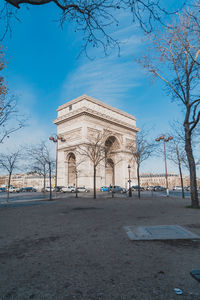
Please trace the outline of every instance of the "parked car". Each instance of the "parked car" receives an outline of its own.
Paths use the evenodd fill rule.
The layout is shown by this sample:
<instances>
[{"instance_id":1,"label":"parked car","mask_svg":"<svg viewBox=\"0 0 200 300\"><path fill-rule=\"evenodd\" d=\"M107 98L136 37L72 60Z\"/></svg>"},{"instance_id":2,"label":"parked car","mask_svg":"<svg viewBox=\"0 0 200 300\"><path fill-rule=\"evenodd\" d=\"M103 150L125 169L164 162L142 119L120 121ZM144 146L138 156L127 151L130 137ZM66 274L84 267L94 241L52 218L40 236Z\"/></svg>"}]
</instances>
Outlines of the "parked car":
<instances>
[{"instance_id":1,"label":"parked car","mask_svg":"<svg viewBox=\"0 0 200 300\"><path fill-rule=\"evenodd\" d=\"M183 190L190 191L190 186L188 186L183 188L185 189Z\"/></svg>"},{"instance_id":2,"label":"parked car","mask_svg":"<svg viewBox=\"0 0 200 300\"><path fill-rule=\"evenodd\" d=\"M154 186L147 186L146 190L151 191L155 190L154 189Z\"/></svg>"},{"instance_id":3,"label":"parked car","mask_svg":"<svg viewBox=\"0 0 200 300\"><path fill-rule=\"evenodd\" d=\"M45 192L50 192L50 187L46 187L45 190ZM53 187L51 187L51 191L54 191L56 189ZM43 187L42 192L44 192L44 188Z\"/></svg>"},{"instance_id":4,"label":"parked car","mask_svg":"<svg viewBox=\"0 0 200 300\"><path fill-rule=\"evenodd\" d=\"M61 192L65 193L68 192L75 192L75 187L73 186L66 186L68 187L63 187L61 188Z\"/></svg>"},{"instance_id":5,"label":"parked car","mask_svg":"<svg viewBox=\"0 0 200 300\"><path fill-rule=\"evenodd\" d=\"M18 192L37 192L37 190L35 188L31 187L25 187L18 189L17 193Z\"/></svg>"},{"instance_id":6,"label":"parked car","mask_svg":"<svg viewBox=\"0 0 200 300\"><path fill-rule=\"evenodd\" d=\"M1 187L0 190L0 192L6 192L6 188L5 187Z\"/></svg>"},{"instance_id":7,"label":"parked car","mask_svg":"<svg viewBox=\"0 0 200 300\"><path fill-rule=\"evenodd\" d=\"M154 186L154 191L164 191L166 189L164 187L160 186Z\"/></svg>"},{"instance_id":8,"label":"parked car","mask_svg":"<svg viewBox=\"0 0 200 300\"><path fill-rule=\"evenodd\" d=\"M18 190L16 187L10 186L9 191L11 193L16 193Z\"/></svg>"},{"instance_id":9,"label":"parked car","mask_svg":"<svg viewBox=\"0 0 200 300\"><path fill-rule=\"evenodd\" d=\"M109 191L109 187L105 186L104 186L100 188L100 191L103 192L108 192Z\"/></svg>"},{"instance_id":10,"label":"parked car","mask_svg":"<svg viewBox=\"0 0 200 300\"><path fill-rule=\"evenodd\" d=\"M182 187L180 186L175 186L174 185L173 190L182 190Z\"/></svg>"},{"instance_id":11,"label":"parked car","mask_svg":"<svg viewBox=\"0 0 200 300\"><path fill-rule=\"evenodd\" d=\"M109 192L120 193L126 193L126 189L121 187L122 186L109 186Z\"/></svg>"},{"instance_id":12,"label":"parked car","mask_svg":"<svg viewBox=\"0 0 200 300\"><path fill-rule=\"evenodd\" d=\"M134 185L136 186L132 186L132 191L138 191L139 187L138 185ZM141 187L140 185L140 191L144 191L144 187Z\"/></svg>"},{"instance_id":13,"label":"parked car","mask_svg":"<svg viewBox=\"0 0 200 300\"><path fill-rule=\"evenodd\" d=\"M62 188L64 188L64 186L56 186L55 188L56 192L61 192Z\"/></svg>"},{"instance_id":14,"label":"parked car","mask_svg":"<svg viewBox=\"0 0 200 300\"><path fill-rule=\"evenodd\" d=\"M84 187L77 187L77 192L87 192L85 193L89 192L89 189L88 189Z\"/></svg>"}]
</instances>

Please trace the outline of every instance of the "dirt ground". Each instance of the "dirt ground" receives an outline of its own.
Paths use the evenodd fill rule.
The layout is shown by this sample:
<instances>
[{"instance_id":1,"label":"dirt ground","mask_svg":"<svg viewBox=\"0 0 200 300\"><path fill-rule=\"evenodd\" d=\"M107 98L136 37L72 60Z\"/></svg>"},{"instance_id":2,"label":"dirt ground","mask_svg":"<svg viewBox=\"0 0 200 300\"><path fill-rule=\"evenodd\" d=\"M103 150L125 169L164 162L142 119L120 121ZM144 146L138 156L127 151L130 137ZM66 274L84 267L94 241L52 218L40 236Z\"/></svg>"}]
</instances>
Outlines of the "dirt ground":
<instances>
[{"instance_id":1,"label":"dirt ground","mask_svg":"<svg viewBox=\"0 0 200 300\"><path fill-rule=\"evenodd\" d=\"M195 233L200 234L200 210L187 208L185 206L190 204L189 200L162 197L137 199L124 197L118 198L104 198L100 195L98 199L94 200L89 196L75 199L73 195L65 199L58 199L52 202L46 201L38 202L38 205L17 207L0 207L0 299L55 299L116 300L141 300L200 299L200 283L190 276L190 270L195 269L200 269L200 241L129 241L123 226L136 225L168 225L175 224L182 225ZM179 288L183 290L183 295L175 295L174 288Z\"/></svg>"}]
</instances>

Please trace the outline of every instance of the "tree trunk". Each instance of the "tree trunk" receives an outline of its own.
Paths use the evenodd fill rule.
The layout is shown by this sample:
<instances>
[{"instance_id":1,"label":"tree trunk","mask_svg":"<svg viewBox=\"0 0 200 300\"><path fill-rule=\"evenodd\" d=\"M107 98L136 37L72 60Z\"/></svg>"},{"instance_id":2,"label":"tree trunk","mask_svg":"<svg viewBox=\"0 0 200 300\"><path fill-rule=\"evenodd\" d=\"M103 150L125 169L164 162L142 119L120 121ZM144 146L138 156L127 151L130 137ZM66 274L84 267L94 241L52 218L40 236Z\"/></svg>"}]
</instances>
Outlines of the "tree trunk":
<instances>
[{"instance_id":1,"label":"tree trunk","mask_svg":"<svg viewBox=\"0 0 200 300\"><path fill-rule=\"evenodd\" d=\"M138 187L138 198L140 199L141 198L140 191L140 178L139 165L137 165L137 173Z\"/></svg>"},{"instance_id":2,"label":"tree trunk","mask_svg":"<svg viewBox=\"0 0 200 300\"><path fill-rule=\"evenodd\" d=\"M189 130L189 124L187 123L184 124L185 130L185 148L189 165L190 175L190 184L191 202L191 206L195 208L199 207L198 194L197 190L196 173L196 167L192 149L191 140L191 133Z\"/></svg>"},{"instance_id":3,"label":"tree trunk","mask_svg":"<svg viewBox=\"0 0 200 300\"><path fill-rule=\"evenodd\" d=\"M94 179L93 177L94 181L94 196L93 196L95 200L96 198L96 166L94 166Z\"/></svg>"},{"instance_id":4,"label":"tree trunk","mask_svg":"<svg viewBox=\"0 0 200 300\"><path fill-rule=\"evenodd\" d=\"M50 189L50 200L52 200L52 190L51 177L51 163L49 163L49 175Z\"/></svg>"},{"instance_id":5,"label":"tree trunk","mask_svg":"<svg viewBox=\"0 0 200 300\"><path fill-rule=\"evenodd\" d=\"M181 164L179 160L179 172L181 181L182 195L183 200L185 198L184 191L183 179L182 174Z\"/></svg>"},{"instance_id":6,"label":"tree trunk","mask_svg":"<svg viewBox=\"0 0 200 300\"><path fill-rule=\"evenodd\" d=\"M46 189L45 191L46 187L46 172L44 168L43 181L43 195L44 199L45 197Z\"/></svg>"},{"instance_id":7,"label":"tree trunk","mask_svg":"<svg viewBox=\"0 0 200 300\"><path fill-rule=\"evenodd\" d=\"M184 191L183 179L182 175L181 162L179 152L178 146L176 146L176 150L178 162L179 171L181 182L182 196L183 200L185 198Z\"/></svg>"},{"instance_id":8,"label":"tree trunk","mask_svg":"<svg viewBox=\"0 0 200 300\"><path fill-rule=\"evenodd\" d=\"M9 198L9 193L10 187L11 177L11 173L9 173L8 182L7 195L7 200L6 200L8 204Z\"/></svg>"}]
</instances>

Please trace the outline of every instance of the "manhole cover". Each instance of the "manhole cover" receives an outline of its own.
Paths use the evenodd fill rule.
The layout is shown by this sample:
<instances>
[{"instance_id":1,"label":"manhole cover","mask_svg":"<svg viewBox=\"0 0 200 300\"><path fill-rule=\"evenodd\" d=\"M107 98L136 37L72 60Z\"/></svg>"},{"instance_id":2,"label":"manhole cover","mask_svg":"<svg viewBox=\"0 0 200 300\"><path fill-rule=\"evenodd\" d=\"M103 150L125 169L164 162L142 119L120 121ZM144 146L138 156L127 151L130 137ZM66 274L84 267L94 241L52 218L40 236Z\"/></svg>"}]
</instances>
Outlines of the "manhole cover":
<instances>
[{"instance_id":1,"label":"manhole cover","mask_svg":"<svg viewBox=\"0 0 200 300\"><path fill-rule=\"evenodd\" d=\"M200 239L200 236L195 234L190 231L186 230L184 227L176 225L160 225L156 226L141 226L137 227L133 226L125 226L124 228L130 240L160 240L179 239Z\"/></svg>"}]
</instances>

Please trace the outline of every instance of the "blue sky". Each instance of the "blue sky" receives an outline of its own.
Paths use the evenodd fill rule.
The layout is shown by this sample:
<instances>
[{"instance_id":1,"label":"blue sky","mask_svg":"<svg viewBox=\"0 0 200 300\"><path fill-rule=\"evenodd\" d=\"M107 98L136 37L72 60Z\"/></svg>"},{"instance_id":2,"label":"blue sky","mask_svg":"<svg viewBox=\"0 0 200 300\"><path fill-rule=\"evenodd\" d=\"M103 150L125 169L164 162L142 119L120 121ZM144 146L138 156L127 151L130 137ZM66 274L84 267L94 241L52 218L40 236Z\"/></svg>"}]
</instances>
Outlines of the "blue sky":
<instances>
[{"instance_id":1,"label":"blue sky","mask_svg":"<svg viewBox=\"0 0 200 300\"><path fill-rule=\"evenodd\" d=\"M56 108L60 105L83 94L87 94L133 115L137 118L137 127L143 127L152 128L150 139L154 139L158 135L169 131L169 123L176 119L181 119L181 108L175 103L171 103L170 98L165 94L162 84L158 81L152 83L148 74L135 62L135 58L144 50L144 33L133 23L131 18L125 14L119 16L121 26L112 29L112 34L122 42L120 56L117 55L117 51L113 50L109 56L104 56L100 49L90 49L90 55L96 59L90 60L84 55L77 58L80 52L82 43L82 32L75 33L73 25L67 23L62 30L58 23L59 12L54 5L47 5L27 8L21 8L18 15L22 22L13 21L11 38L8 34L3 42L7 62L7 66L4 74L11 92L18 97L20 111L29 117L28 126L17 133L4 143L1 149L15 148L19 145L29 144L48 139L51 134L56 132L56 127L52 122L56 117ZM159 158L153 158L145 163L142 170L146 172L164 172L163 160ZM169 163L169 171L176 172L176 168ZM172 6L174 1L168 5Z\"/></svg>"}]
</instances>

